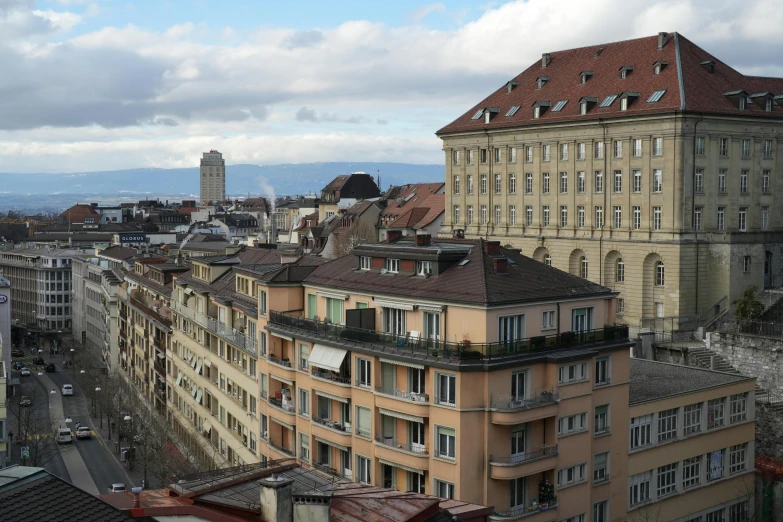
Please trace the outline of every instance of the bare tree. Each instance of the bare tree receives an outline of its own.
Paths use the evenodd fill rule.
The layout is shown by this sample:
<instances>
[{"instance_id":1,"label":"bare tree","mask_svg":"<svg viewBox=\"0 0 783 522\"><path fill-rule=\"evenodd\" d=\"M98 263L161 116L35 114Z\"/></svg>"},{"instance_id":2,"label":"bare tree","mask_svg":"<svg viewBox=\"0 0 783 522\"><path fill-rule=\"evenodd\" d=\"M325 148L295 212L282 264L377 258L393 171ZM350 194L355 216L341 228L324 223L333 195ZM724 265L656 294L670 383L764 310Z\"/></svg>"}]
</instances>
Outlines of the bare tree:
<instances>
[{"instance_id":1,"label":"bare tree","mask_svg":"<svg viewBox=\"0 0 783 522\"><path fill-rule=\"evenodd\" d=\"M70 447L59 447L56 438L56 429L48 415L48 397L35 390L24 396L30 398L30 405L22 406L21 401L9 408L13 416L17 419L18 433L22 440L22 446L27 447L29 451L30 466L42 467L52 460L62 451L69 451ZM23 461L23 465L28 465L26 457Z\"/></svg>"},{"instance_id":2,"label":"bare tree","mask_svg":"<svg viewBox=\"0 0 783 522\"><path fill-rule=\"evenodd\" d=\"M369 243L374 243L378 241L377 231L373 225L367 222L363 222L358 220L348 228L335 230L335 256L340 257L348 254L356 247L362 244Z\"/></svg>"}]
</instances>

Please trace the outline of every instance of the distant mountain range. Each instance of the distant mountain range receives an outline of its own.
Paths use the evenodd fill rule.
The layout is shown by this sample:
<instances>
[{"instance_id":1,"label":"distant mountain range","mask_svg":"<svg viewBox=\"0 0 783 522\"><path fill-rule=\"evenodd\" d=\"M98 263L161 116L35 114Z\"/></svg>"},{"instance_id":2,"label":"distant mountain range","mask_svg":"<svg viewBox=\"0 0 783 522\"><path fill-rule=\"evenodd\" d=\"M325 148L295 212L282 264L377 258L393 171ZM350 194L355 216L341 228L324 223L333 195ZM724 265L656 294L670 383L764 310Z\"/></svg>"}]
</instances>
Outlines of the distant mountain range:
<instances>
[{"instance_id":1,"label":"distant mountain range","mask_svg":"<svg viewBox=\"0 0 783 522\"><path fill-rule=\"evenodd\" d=\"M113 195L122 196L147 195L152 198L198 197L199 187L199 167L171 169L144 168L123 170L75 173L50 173L34 174L0 173L0 194L7 196L66 196ZM422 165L399 163L351 162L266 165L264 166L245 164L226 166L226 188L229 195L268 195L271 187L276 195L293 195L319 191L337 175L362 171L381 177L381 187L411 183L443 181L445 176L443 165Z\"/></svg>"}]
</instances>

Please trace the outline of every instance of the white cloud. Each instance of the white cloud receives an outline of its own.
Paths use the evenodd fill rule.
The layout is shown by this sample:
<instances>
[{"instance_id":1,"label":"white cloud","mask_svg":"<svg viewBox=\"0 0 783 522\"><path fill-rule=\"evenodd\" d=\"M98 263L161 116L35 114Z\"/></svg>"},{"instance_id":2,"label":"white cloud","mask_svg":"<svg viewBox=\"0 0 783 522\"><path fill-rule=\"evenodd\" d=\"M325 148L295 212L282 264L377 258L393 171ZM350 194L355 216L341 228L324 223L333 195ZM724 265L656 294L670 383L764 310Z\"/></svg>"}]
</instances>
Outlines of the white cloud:
<instances>
[{"instance_id":1,"label":"white cloud","mask_svg":"<svg viewBox=\"0 0 783 522\"><path fill-rule=\"evenodd\" d=\"M442 3L427 4L410 14L411 24L397 27L357 20L330 27L303 29L261 26L247 32L186 21L159 32L132 25L108 27L63 40L61 36L82 21L79 15L66 11L33 11L28 2L0 0L0 93L0 143L7 144L2 163L7 170L63 169L81 153L81 168L103 169L121 162L127 168L149 161L193 163L204 143L221 142L220 149L237 148L237 157L254 153L260 162L342 159L358 160L382 157L398 161L443 161L435 131L547 52L677 30L742 71L754 74L783 75L779 57L783 52L783 12L774 0L625 0L594 0L586 10L575 0L527 0L487 6L481 16L451 29L436 30L416 23L432 12L450 15ZM93 4L86 1L62 0L62 5ZM58 43L44 39L57 32ZM277 138L283 146L270 145Z\"/></svg>"}]
</instances>

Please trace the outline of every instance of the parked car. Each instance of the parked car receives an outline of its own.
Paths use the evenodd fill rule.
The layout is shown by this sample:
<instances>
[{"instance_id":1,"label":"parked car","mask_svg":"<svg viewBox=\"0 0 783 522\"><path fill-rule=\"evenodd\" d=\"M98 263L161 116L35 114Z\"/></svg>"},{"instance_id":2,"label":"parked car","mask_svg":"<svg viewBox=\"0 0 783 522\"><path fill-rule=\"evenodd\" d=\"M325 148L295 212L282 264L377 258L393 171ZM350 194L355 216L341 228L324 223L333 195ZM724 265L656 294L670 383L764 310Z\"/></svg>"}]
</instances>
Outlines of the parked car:
<instances>
[{"instance_id":1,"label":"parked car","mask_svg":"<svg viewBox=\"0 0 783 522\"><path fill-rule=\"evenodd\" d=\"M45 365L45 370L47 373L51 373L56 371L56 368L54 364L53 363L49 363Z\"/></svg>"},{"instance_id":2,"label":"parked car","mask_svg":"<svg viewBox=\"0 0 783 522\"><path fill-rule=\"evenodd\" d=\"M30 406L32 405L32 401L30 397L28 396L22 396L20 400L20 406Z\"/></svg>"},{"instance_id":3,"label":"parked car","mask_svg":"<svg viewBox=\"0 0 783 522\"><path fill-rule=\"evenodd\" d=\"M18 371L22 369L23 368L23 364L19 361L13 361L12 365L12 369Z\"/></svg>"},{"instance_id":4,"label":"parked car","mask_svg":"<svg viewBox=\"0 0 783 522\"><path fill-rule=\"evenodd\" d=\"M62 388L62 395L65 396L72 396L73 394L73 386L70 384L64 384Z\"/></svg>"},{"instance_id":5,"label":"parked car","mask_svg":"<svg viewBox=\"0 0 783 522\"><path fill-rule=\"evenodd\" d=\"M85 426L81 426L77 428L76 433L76 438L79 439L90 439L91 437L91 431L89 427Z\"/></svg>"},{"instance_id":6,"label":"parked car","mask_svg":"<svg viewBox=\"0 0 783 522\"><path fill-rule=\"evenodd\" d=\"M21 376L29 376L31 375L31 371L27 368L26 367L22 367L20 371Z\"/></svg>"},{"instance_id":7,"label":"parked car","mask_svg":"<svg viewBox=\"0 0 783 522\"><path fill-rule=\"evenodd\" d=\"M24 351L20 349L13 349L11 352L12 357L24 357Z\"/></svg>"},{"instance_id":8,"label":"parked car","mask_svg":"<svg viewBox=\"0 0 783 522\"><path fill-rule=\"evenodd\" d=\"M124 483L114 483L109 486L109 493L121 493L125 492L126 488Z\"/></svg>"},{"instance_id":9,"label":"parked car","mask_svg":"<svg viewBox=\"0 0 783 522\"><path fill-rule=\"evenodd\" d=\"M41 357L40 356L38 357L33 358L33 364L45 364L45 360Z\"/></svg>"},{"instance_id":10,"label":"parked car","mask_svg":"<svg viewBox=\"0 0 783 522\"><path fill-rule=\"evenodd\" d=\"M68 443L72 443L73 439L72 433L69 428L59 428L57 432L57 443L60 444Z\"/></svg>"}]
</instances>

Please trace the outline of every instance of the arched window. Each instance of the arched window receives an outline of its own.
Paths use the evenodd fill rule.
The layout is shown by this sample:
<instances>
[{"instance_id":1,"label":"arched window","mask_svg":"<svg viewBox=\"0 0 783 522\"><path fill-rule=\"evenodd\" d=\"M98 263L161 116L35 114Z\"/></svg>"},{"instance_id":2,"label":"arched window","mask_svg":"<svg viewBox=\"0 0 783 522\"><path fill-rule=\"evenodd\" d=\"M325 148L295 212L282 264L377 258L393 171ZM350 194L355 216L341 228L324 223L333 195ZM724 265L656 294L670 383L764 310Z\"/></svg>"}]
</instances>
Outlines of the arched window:
<instances>
[{"instance_id":1,"label":"arched window","mask_svg":"<svg viewBox=\"0 0 783 522\"><path fill-rule=\"evenodd\" d=\"M616 282L620 283L624 282L624 262L622 258L621 258L617 260L616 265Z\"/></svg>"},{"instance_id":2,"label":"arched window","mask_svg":"<svg viewBox=\"0 0 783 522\"><path fill-rule=\"evenodd\" d=\"M588 277L588 262L584 256L583 255L580 259L580 274L582 278L587 279Z\"/></svg>"},{"instance_id":3,"label":"arched window","mask_svg":"<svg viewBox=\"0 0 783 522\"><path fill-rule=\"evenodd\" d=\"M544 261L546 265L551 267L552 265L552 260L550 255L548 254L544 256Z\"/></svg>"},{"instance_id":4,"label":"arched window","mask_svg":"<svg viewBox=\"0 0 783 522\"><path fill-rule=\"evenodd\" d=\"M665 270L664 265L662 261L657 261L655 271L655 276L656 286L664 286L665 278Z\"/></svg>"}]
</instances>

